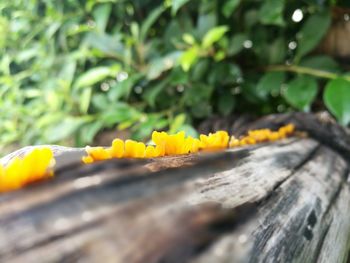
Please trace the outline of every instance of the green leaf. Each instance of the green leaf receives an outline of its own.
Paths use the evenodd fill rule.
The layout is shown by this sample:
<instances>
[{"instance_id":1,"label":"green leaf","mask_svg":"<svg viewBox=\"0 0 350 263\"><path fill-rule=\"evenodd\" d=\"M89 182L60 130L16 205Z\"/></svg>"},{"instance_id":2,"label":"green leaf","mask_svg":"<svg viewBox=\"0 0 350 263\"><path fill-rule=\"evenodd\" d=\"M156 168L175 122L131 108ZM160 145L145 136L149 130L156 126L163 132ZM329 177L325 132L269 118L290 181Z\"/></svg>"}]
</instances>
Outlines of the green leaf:
<instances>
[{"instance_id":1,"label":"green leaf","mask_svg":"<svg viewBox=\"0 0 350 263\"><path fill-rule=\"evenodd\" d=\"M149 69L147 73L147 78L151 80L158 78L163 72L168 70L174 67L182 54L180 51L173 51L163 57L154 59L150 62L149 67Z\"/></svg>"},{"instance_id":2,"label":"green leaf","mask_svg":"<svg viewBox=\"0 0 350 263\"><path fill-rule=\"evenodd\" d=\"M135 124L132 128L132 138L136 139L137 140L141 140L145 138L145 137L149 137L153 130L157 130L162 129L169 123L166 119L162 119L159 115L155 114L149 114L147 115L143 115L142 120L142 122L139 122Z\"/></svg>"},{"instance_id":3,"label":"green leaf","mask_svg":"<svg viewBox=\"0 0 350 263\"><path fill-rule=\"evenodd\" d=\"M122 98L128 99L132 90L132 89L135 85L143 76L142 74L135 73L132 75L124 80L111 85L110 89L107 94L108 98L111 102L115 102Z\"/></svg>"},{"instance_id":4,"label":"green leaf","mask_svg":"<svg viewBox=\"0 0 350 263\"><path fill-rule=\"evenodd\" d=\"M88 33L85 40L87 45L93 47L107 55L118 56L125 53L125 49L124 45L121 40L122 36L120 34L116 34L116 33L112 36L102 32L97 32L93 31Z\"/></svg>"},{"instance_id":5,"label":"green leaf","mask_svg":"<svg viewBox=\"0 0 350 263\"><path fill-rule=\"evenodd\" d=\"M283 72L268 72L260 79L257 85L257 91L261 96L266 98L270 93L276 93L280 91L281 86L285 80L285 73Z\"/></svg>"},{"instance_id":6,"label":"green leaf","mask_svg":"<svg viewBox=\"0 0 350 263\"><path fill-rule=\"evenodd\" d=\"M194 45L196 41L195 40L195 39L191 34L187 33L185 33L182 38L183 38L184 42L190 45Z\"/></svg>"},{"instance_id":7,"label":"green leaf","mask_svg":"<svg viewBox=\"0 0 350 263\"><path fill-rule=\"evenodd\" d=\"M296 55L297 59L299 59L314 49L321 40L327 31L329 27L331 22L331 18L329 13L323 12L325 13L317 13L309 17L302 27L300 31L297 35L298 41L298 47Z\"/></svg>"},{"instance_id":8,"label":"green leaf","mask_svg":"<svg viewBox=\"0 0 350 263\"><path fill-rule=\"evenodd\" d=\"M188 0L172 0L172 4L171 11L172 16L175 16L178 10L184 5L188 2L190 1Z\"/></svg>"},{"instance_id":9,"label":"green leaf","mask_svg":"<svg viewBox=\"0 0 350 263\"><path fill-rule=\"evenodd\" d=\"M197 84L190 86L185 89L184 97L184 101L186 105L192 108L191 110L193 111L196 116L200 116L207 115L211 109L211 105L209 105L209 101L213 92L214 87L211 85L200 84ZM195 111L202 108L205 112L197 111Z\"/></svg>"},{"instance_id":10,"label":"green leaf","mask_svg":"<svg viewBox=\"0 0 350 263\"><path fill-rule=\"evenodd\" d=\"M228 116L232 111L235 105L235 99L232 94L229 93L231 92L224 92L219 98L218 104L218 108L219 112L225 116Z\"/></svg>"},{"instance_id":11,"label":"green leaf","mask_svg":"<svg viewBox=\"0 0 350 263\"><path fill-rule=\"evenodd\" d=\"M241 68L240 70L239 66L233 63L227 63L221 62L223 63L218 63L214 64L207 75L208 81L208 83L214 86L231 85L236 83L237 79L241 77L242 75Z\"/></svg>"},{"instance_id":12,"label":"green leaf","mask_svg":"<svg viewBox=\"0 0 350 263\"><path fill-rule=\"evenodd\" d=\"M105 67L99 67L93 68L86 72L80 76L78 78L76 82L76 88L79 88L91 86L107 78L108 77L114 77L119 70L120 66L115 67L117 68Z\"/></svg>"},{"instance_id":13,"label":"green leaf","mask_svg":"<svg viewBox=\"0 0 350 263\"><path fill-rule=\"evenodd\" d=\"M84 123L88 121L89 120L85 118L73 117L68 117L66 118L44 132L44 138L45 136L47 142L50 143L55 143L72 136Z\"/></svg>"},{"instance_id":14,"label":"green leaf","mask_svg":"<svg viewBox=\"0 0 350 263\"><path fill-rule=\"evenodd\" d=\"M141 42L144 42L147 36L149 30L152 26L157 20L160 16L166 9L165 7L161 5L152 11L150 15L143 21L140 32L140 38Z\"/></svg>"},{"instance_id":15,"label":"green leaf","mask_svg":"<svg viewBox=\"0 0 350 263\"><path fill-rule=\"evenodd\" d=\"M91 88L88 88L84 89L81 95L80 102L80 109L81 113L86 114L88 110L90 103L92 93L92 89Z\"/></svg>"},{"instance_id":16,"label":"green leaf","mask_svg":"<svg viewBox=\"0 0 350 263\"><path fill-rule=\"evenodd\" d=\"M230 41L227 52L228 52L228 55L234 55L240 52L243 48L243 44L247 37L245 34L235 34Z\"/></svg>"},{"instance_id":17,"label":"green leaf","mask_svg":"<svg viewBox=\"0 0 350 263\"><path fill-rule=\"evenodd\" d=\"M200 81L207 76L206 75L206 74L209 68L210 64L208 59L200 59L193 67L193 68L191 71L192 79L195 81Z\"/></svg>"},{"instance_id":18,"label":"green leaf","mask_svg":"<svg viewBox=\"0 0 350 263\"><path fill-rule=\"evenodd\" d=\"M92 104L97 110L102 112L106 110L109 107L110 103L108 100L106 95L104 94L94 94L94 96L92 96Z\"/></svg>"},{"instance_id":19,"label":"green leaf","mask_svg":"<svg viewBox=\"0 0 350 263\"><path fill-rule=\"evenodd\" d=\"M268 25L272 25L283 26L285 23L283 19L283 11L284 5L285 5L283 0L265 0L259 11L259 17L262 24Z\"/></svg>"},{"instance_id":20,"label":"green leaf","mask_svg":"<svg viewBox=\"0 0 350 263\"><path fill-rule=\"evenodd\" d=\"M226 1L224 5L223 5L221 10L225 17L228 18L236 9L240 3L240 0L230 0Z\"/></svg>"},{"instance_id":21,"label":"green leaf","mask_svg":"<svg viewBox=\"0 0 350 263\"><path fill-rule=\"evenodd\" d=\"M197 60L199 55L199 48L196 46L194 46L190 48L181 55L180 60L181 67L182 67L184 71L188 71L191 67Z\"/></svg>"},{"instance_id":22,"label":"green leaf","mask_svg":"<svg viewBox=\"0 0 350 263\"><path fill-rule=\"evenodd\" d=\"M180 85L188 83L189 78L189 74L183 71L181 67L178 66L178 67L173 68L169 77L170 83L172 85Z\"/></svg>"},{"instance_id":23,"label":"green leaf","mask_svg":"<svg viewBox=\"0 0 350 263\"><path fill-rule=\"evenodd\" d=\"M168 79L164 79L164 80L160 82L156 85L147 89L146 90L143 95L144 100L152 107L155 107L156 101L158 95L167 85L169 80Z\"/></svg>"},{"instance_id":24,"label":"green leaf","mask_svg":"<svg viewBox=\"0 0 350 263\"><path fill-rule=\"evenodd\" d=\"M215 12L209 12L205 13L200 13L198 18L196 31L194 32L197 34L195 34L198 39L202 39L206 33L216 26L217 24L217 17Z\"/></svg>"},{"instance_id":25,"label":"green leaf","mask_svg":"<svg viewBox=\"0 0 350 263\"><path fill-rule=\"evenodd\" d=\"M340 70L340 68L338 64L332 57L324 55L317 55L319 56L314 56L305 58L300 62L300 66L306 67L314 69L327 71L332 72L339 72Z\"/></svg>"},{"instance_id":26,"label":"green leaf","mask_svg":"<svg viewBox=\"0 0 350 263\"><path fill-rule=\"evenodd\" d=\"M173 134L177 132L182 131L180 129L183 124L184 124L186 119L186 115L184 114L180 114L178 115L177 115L171 123L170 125L169 132L171 134Z\"/></svg>"},{"instance_id":27,"label":"green leaf","mask_svg":"<svg viewBox=\"0 0 350 263\"><path fill-rule=\"evenodd\" d=\"M109 19L112 7L113 6L109 3L106 4L102 4L97 7L93 10L93 16L96 22L97 28L99 30L104 33Z\"/></svg>"},{"instance_id":28,"label":"green leaf","mask_svg":"<svg viewBox=\"0 0 350 263\"><path fill-rule=\"evenodd\" d=\"M267 52L268 56L268 60L269 64L273 64L284 63L286 55L287 50L286 46L287 46L284 38L282 37L278 37L280 38L276 38L273 42L269 43L266 44L268 44L268 48Z\"/></svg>"},{"instance_id":29,"label":"green leaf","mask_svg":"<svg viewBox=\"0 0 350 263\"><path fill-rule=\"evenodd\" d=\"M341 124L346 125L350 125L350 82L344 79L339 78L329 81L327 84L323 95L324 101L327 107L336 117Z\"/></svg>"},{"instance_id":30,"label":"green leaf","mask_svg":"<svg viewBox=\"0 0 350 263\"><path fill-rule=\"evenodd\" d=\"M287 88L284 96L287 102L298 109L305 111L309 111L311 103L313 102L317 94L318 90L317 81L312 77L304 75L300 75L287 84Z\"/></svg>"},{"instance_id":31,"label":"green leaf","mask_svg":"<svg viewBox=\"0 0 350 263\"><path fill-rule=\"evenodd\" d=\"M220 40L229 29L227 26L219 26L213 28L206 33L202 41L202 47L206 49L207 48L211 47L214 43Z\"/></svg>"},{"instance_id":32,"label":"green leaf","mask_svg":"<svg viewBox=\"0 0 350 263\"><path fill-rule=\"evenodd\" d=\"M98 120L94 120L94 121L83 126L80 133L80 139L83 144L88 144L92 142L98 132L104 127L104 123L102 121Z\"/></svg>"},{"instance_id":33,"label":"green leaf","mask_svg":"<svg viewBox=\"0 0 350 263\"><path fill-rule=\"evenodd\" d=\"M141 116L139 112L134 108L125 103L124 103L119 102L112 105L106 110L100 114L99 119L100 120L108 127L112 127L114 125L118 123L124 122L128 120L136 120Z\"/></svg>"},{"instance_id":34,"label":"green leaf","mask_svg":"<svg viewBox=\"0 0 350 263\"><path fill-rule=\"evenodd\" d=\"M194 138L198 138L199 136L199 134L196 129L192 126L188 124L183 124L183 125L179 127L180 132L181 131L184 131L186 135L186 136L190 136Z\"/></svg>"}]
</instances>

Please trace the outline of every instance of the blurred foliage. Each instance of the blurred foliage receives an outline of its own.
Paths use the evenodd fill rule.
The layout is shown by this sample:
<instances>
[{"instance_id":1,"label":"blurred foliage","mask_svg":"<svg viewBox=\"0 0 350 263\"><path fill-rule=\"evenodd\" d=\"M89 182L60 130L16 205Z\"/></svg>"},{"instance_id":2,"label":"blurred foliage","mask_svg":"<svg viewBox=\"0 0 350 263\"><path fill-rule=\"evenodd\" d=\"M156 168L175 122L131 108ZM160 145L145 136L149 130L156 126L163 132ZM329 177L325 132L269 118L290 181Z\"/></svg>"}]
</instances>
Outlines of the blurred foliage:
<instances>
[{"instance_id":1,"label":"blurred foliage","mask_svg":"<svg viewBox=\"0 0 350 263\"><path fill-rule=\"evenodd\" d=\"M260 114L297 110L310 111L316 98L324 98L324 105L346 126L350 121L350 78L338 63L330 57L311 53L319 43L331 24L330 9L337 1L307 0L303 1L281 0L222 0L218 1L202 0L157 0L86 0L13 0L0 2L0 146L15 143L25 144L69 142L76 145L90 144L97 133L105 129L130 129L134 138L141 139L149 135L153 129L168 129L172 132L183 130L192 135L196 133L193 127L200 120L214 114L226 115L245 112ZM326 81L325 93L321 94Z\"/></svg>"}]
</instances>

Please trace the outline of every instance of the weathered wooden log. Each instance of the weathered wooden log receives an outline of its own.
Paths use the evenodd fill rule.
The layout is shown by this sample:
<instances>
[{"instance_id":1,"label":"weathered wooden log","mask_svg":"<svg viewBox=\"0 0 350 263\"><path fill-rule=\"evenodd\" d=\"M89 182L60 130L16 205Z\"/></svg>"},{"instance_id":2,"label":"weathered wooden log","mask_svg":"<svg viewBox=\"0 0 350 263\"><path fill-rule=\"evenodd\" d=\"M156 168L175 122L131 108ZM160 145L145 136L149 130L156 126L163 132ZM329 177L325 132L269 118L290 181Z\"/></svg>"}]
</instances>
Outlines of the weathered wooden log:
<instances>
[{"instance_id":1,"label":"weathered wooden log","mask_svg":"<svg viewBox=\"0 0 350 263\"><path fill-rule=\"evenodd\" d=\"M90 165L81 165L78 161L82 151L63 153L58 157L59 167L53 180L38 183L27 188L0 196L0 262L194 262L198 263L221 262L348 262L350 246L350 222L348 214L350 210L349 162L346 145L347 135L340 127L329 124L323 131L312 131L323 135L316 138L292 138L274 143L269 143L217 153L159 158L151 160L112 160ZM298 123L297 118L283 116L268 122L277 125L282 119ZM335 130L342 135L326 145L321 142L326 139L331 141L330 134ZM253 126L260 126L260 121Z\"/></svg>"}]
</instances>

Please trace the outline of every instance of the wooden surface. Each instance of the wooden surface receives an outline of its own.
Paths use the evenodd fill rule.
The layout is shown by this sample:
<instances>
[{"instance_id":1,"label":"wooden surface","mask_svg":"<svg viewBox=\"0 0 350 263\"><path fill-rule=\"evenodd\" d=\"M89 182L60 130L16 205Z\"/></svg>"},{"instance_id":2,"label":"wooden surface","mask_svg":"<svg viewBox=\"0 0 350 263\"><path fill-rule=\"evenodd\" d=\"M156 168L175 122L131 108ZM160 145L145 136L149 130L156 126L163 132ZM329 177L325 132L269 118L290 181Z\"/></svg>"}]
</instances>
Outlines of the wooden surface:
<instances>
[{"instance_id":1,"label":"wooden surface","mask_svg":"<svg viewBox=\"0 0 350 263\"><path fill-rule=\"evenodd\" d=\"M350 137L348 132L327 118L323 119L319 116L298 114L270 116L240 127L239 121L234 124L239 135L248 129L266 127L275 128L290 122L294 123L300 131L306 131L310 136L292 138L277 142L223 152L159 158L151 160L113 160L84 166L79 162L84 150L53 146L57 161L56 177L52 180L38 183L16 192L0 195L0 262L126 262L130 263L157 262L191 262L195 263L230 262L340 262L349 263L350 239L350 182L349 177ZM32 147L20 150L0 160L4 164L16 156L21 156Z\"/></svg>"},{"instance_id":2,"label":"wooden surface","mask_svg":"<svg viewBox=\"0 0 350 263\"><path fill-rule=\"evenodd\" d=\"M346 262L349 253L350 227L349 213L350 208L349 172L347 163L341 155L310 138L293 138L284 141L221 153L161 158L147 161L127 160L115 160L87 166L61 159L67 166L61 166L54 180L39 183L22 190L0 196L0 262L183 262L207 263L212 262ZM67 159L73 160L76 152Z\"/></svg>"}]
</instances>

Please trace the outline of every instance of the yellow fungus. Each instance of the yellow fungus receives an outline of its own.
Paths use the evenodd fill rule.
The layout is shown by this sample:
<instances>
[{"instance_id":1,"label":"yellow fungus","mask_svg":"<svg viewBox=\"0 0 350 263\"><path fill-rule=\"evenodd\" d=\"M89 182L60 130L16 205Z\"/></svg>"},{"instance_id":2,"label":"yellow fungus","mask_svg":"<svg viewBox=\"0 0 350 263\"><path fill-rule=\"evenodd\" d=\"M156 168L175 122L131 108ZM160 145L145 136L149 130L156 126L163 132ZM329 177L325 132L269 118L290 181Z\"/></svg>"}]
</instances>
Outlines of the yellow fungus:
<instances>
[{"instance_id":1,"label":"yellow fungus","mask_svg":"<svg viewBox=\"0 0 350 263\"><path fill-rule=\"evenodd\" d=\"M119 139L114 140L110 148L96 147L86 147L87 156L82 157L82 162L87 163L114 158L153 158L165 156L180 155L202 151L207 151L225 149L229 147L236 147L255 144L268 141L275 141L286 137L292 134L295 129L294 125L290 124L282 127L277 131L272 131L268 129L249 130L247 135L240 138L232 136L231 139L226 131L218 131L207 135L201 134L199 139L190 136L186 137L183 131L170 135L165 132L154 131L151 137L154 144L146 146L144 143L131 140L126 140L125 142Z\"/></svg>"},{"instance_id":2,"label":"yellow fungus","mask_svg":"<svg viewBox=\"0 0 350 263\"><path fill-rule=\"evenodd\" d=\"M54 163L53 153L50 148L43 147L35 149L24 156L23 158L15 157L8 165L4 166L0 164L0 192L4 192L18 189L30 183L45 179L53 176L53 172L50 170Z\"/></svg>"}]
</instances>

